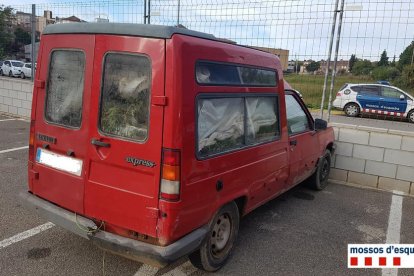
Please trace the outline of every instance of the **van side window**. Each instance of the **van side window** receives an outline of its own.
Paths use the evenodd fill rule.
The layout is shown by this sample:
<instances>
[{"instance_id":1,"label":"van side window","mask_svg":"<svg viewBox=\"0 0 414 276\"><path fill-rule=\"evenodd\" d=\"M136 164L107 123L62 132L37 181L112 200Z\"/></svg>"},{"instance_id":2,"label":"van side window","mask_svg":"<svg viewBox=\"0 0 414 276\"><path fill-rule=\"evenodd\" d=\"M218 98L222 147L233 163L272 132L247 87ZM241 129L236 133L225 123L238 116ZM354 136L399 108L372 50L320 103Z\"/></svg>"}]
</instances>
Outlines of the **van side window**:
<instances>
[{"instance_id":1,"label":"van side window","mask_svg":"<svg viewBox=\"0 0 414 276\"><path fill-rule=\"evenodd\" d=\"M201 156L206 156L231 150L242 146L244 142L244 98L215 98L213 99L201 99L198 103L198 148Z\"/></svg>"},{"instance_id":2,"label":"van side window","mask_svg":"<svg viewBox=\"0 0 414 276\"><path fill-rule=\"evenodd\" d=\"M246 100L246 105L247 117L246 115L247 123L247 144L254 144L268 141L274 139L279 136L278 120L277 115L277 97L247 97Z\"/></svg>"},{"instance_id":3,"label":"van side window","mask_svg":"<svg viewBox=\"0 0 414 276\"><path fill-rule=\"evenodd\" d=\"M287 115L288 131L289 135L292 135L304 132L310 130L309 121L307 116L299 102L296 99L293 95L287 95L285 96Z\"/></svg>"},{"instance_id":4,"label":"van side window","mask_svg":"<svg viewBox=\"0 0 414 276\"><path fill-rule=\"evenodd\" d=\"M85 55L82 51L70 50L56 50L52 52L50 60L49 74L47 84L45 108L45 119L49 122L70 127L79 128L81 124L82 110L82 102L84 86Z\"/></svg>"},{"instance_id":5,"label":"van side window","mask_svg":"<svg viewBox=\"0 0 414 276\"><path fill-rule=\"evenodd\" d=\"M278 116L278 102L276 96L246 96L244 97L230 97L202 98L198 100L198 116L197 120L198 132L198 155L202 157L206 157L261 143L272 141L278 138L280 134Z\"/></svg>"},{"instance_id":6,"label":"van side window","mask_svg":"<svg viewBox=\"0 0 414 276\"><path fill-rule=\"evenodd\" d=\"M277 74L275 70L250 67L231 64L216 63L214 62L199 61L196 65L196 79L199 84L206 85L221 85L244 86L252 86L275 87L277 84Z\"/></svg>"},{"instance_id":7,"label":"van side window","mask_svg":"<svg viewBox=\"0 0 414 276\"><path fill-rule=\"evenodd\" d=\"M101 97L100 130L108 135L119 136L138 141L146 141L148 134L149 110L149 102L151 78L151 68L150 61L147 57L138 55L118 53L108 53L105 57Z\"/></svg>"}]
</instances>

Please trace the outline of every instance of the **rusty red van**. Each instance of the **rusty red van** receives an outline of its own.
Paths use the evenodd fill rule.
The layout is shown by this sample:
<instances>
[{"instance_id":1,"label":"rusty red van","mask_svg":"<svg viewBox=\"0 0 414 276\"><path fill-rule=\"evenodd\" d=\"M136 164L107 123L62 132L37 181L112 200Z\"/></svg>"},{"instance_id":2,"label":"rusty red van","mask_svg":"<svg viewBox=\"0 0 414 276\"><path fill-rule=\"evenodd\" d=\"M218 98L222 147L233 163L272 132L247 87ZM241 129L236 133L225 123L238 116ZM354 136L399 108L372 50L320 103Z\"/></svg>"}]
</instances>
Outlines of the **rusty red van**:
<instances>
[{"instance_id":1,"label":"rusty red van","mask_svg":"<svg viewBox=\"0 0 414 276\"><path fill-rule=\"evenodd\" d=\"M315 189L323 189L327 184L334 142L333 130L322 120L313 120L298 94L285 88L280 60L276 56L265 52L224 42L211 35L180 28L149 25L98 23L48 25L42 35L33 95L30 132L28 171L28 192L22 195L29 206L40 215L60 226L94 242L105 250L147 263L163 265L186 255L197 268L215 272L226 262L236 240L241 217L303 181L308 180Z\"/></svg>"}]
</instances>

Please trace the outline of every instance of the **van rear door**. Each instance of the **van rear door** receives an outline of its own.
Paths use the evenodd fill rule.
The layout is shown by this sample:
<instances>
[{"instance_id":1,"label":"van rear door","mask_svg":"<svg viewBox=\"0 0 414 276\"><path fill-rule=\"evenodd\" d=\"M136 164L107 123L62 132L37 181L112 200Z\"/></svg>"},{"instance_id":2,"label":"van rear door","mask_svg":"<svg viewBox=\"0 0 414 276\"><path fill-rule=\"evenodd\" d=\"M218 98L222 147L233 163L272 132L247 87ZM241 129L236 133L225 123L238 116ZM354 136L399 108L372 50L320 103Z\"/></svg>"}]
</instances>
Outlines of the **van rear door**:
<instances>
[{"instance_id":1,"label":"van rear door","mask_svg":"<svg viewBox=\"0 0 414 276\"><path fill-rule=\"evenodd\" d=\"M89 124L88 152L90 159L90 169L85 191L85 212L88 216L102 220L110 224L155 237L158 214L158 207L163 120L165 53L165 40L148 38L106 35L96 35L96 43L91 102L91 114Z\"/></svg>"},{"instance_id":2,"label":"van rear door","mask_svg":"<svg viewBox=\"0 0 414 276\"><path fill-rule=\"evenodd\" d=\"M34 109L33 113L35 121L34 128L36 137L34 146L35 152L35 161L31 170L39 174L33 179L32 192L37 195L77 213L84 213L84 190L85 176L88 169L88 126L90 109L86 108L90 103L92 70L94 55L94 35L43 35L42 40L42 49L40 55L40 64L35 87Z\"/></svg>"}]
</instances>

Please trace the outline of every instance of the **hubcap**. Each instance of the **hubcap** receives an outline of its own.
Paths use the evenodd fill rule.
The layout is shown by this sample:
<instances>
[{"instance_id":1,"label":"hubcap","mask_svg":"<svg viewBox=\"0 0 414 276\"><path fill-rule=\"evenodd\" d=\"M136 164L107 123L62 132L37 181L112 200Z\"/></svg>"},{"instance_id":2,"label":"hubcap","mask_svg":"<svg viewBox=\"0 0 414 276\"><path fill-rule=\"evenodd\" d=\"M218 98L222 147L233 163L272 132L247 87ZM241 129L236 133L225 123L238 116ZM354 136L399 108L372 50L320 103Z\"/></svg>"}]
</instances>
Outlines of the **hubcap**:
<instances>
[{"instance_id":1,"label":"hubcap","mask_svg":"<svg viewBox=\"0 0 414 276\"><path fill-rule=\"evenodd\" d=\"M346 109L348 114L351 115L355 115L358 111L357 107L354 105L348 105Z\"/></svg>"},{"instance_id":2,"label":"hubcap","mask_svg":"<svg viewBox=\"0 0 414 276\"><path fill-rule=\"evenodd\" d=\"M409 118L411 122L414 122L414 113L413 111L410 115L410 118Z\"/></svg>"},{"instance_id":3,"label":"hubcap","mask_svg":"<svg viewBox=\"0 0 414 276\"><path fill-rule=\"evenodd\" d=\"M213 255L217 256L220 255L225 248L229 240L231 232L231 223L230 219L227 214L222 214L217 220L215 224L211 233L211 248Z\"/></svg>"}]
</instances>

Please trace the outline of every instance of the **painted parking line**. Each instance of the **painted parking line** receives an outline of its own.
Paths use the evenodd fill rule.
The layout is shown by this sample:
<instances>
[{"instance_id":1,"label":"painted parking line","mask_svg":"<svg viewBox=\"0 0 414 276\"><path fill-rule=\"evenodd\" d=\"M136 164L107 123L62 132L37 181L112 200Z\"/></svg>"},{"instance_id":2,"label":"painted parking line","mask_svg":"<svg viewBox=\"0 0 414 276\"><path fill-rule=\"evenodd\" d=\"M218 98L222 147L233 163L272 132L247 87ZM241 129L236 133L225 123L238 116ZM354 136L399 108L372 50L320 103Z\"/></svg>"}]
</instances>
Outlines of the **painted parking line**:
<instances>
[{"instance_id":1,"label":"painted parking line","mask_svg":"<svg viewBox=\"0 0 414 276\"><path fill-rule=\"evenodd\" d=\"M51 228L55 225L54 224L50 222L43 224L36 227L23 232L11 237L4 240L0 241L0 249L4 248L13 244L31 237Z\"/></svg>"},{"instance_id":2,"label":"painted parking line","mask_svg":"<svg viewBox=\"0 0 414 276\"><path fill-rule=\"evenodd\" d=\"M5 153L16 151L21 150L27 149L28 147L29 146L25 146L21 147L13 148L10 149L2 150L1 149L0 154Z\"/></svg>"},{"instance_id":3,"label":"painted parking line","mask_svg":"<svg viewBox=\"0 0 414 276\"><path fill-rule=\"evenodd\" d=\"M190 261L188 261L186 262L172 270L167 272L168 273L163 274L163 276L186 276L191 274L197 271L198 269L193 266Z\"/></svg>"},{"instance_id":4,"label":"painted parking line","mask_svg":"<svg viewBox=\"0 0 414 276\"><path fill-rule=\"evenodd\" d=\"M400 242L401 221L402 219L403 193L397 191L393 191L394 195L393 193L390 209L386 239L386 244L399 244ZM382 276L398 276L398 268L383 268L382 271Z\"/></svg>"},{"instance_id":5,"label":"painted parking line","mask_svg":"<svg viewBox=\"0 0 414 276\"><path fill-rule=\"evenodd\" d=\"M135 276L151 276L156 275L157 271L158 273L159 268L154 267L146 264L142 264L140 268L138 270L134 275Z\"/></svg>"},{"instance_id":6,"label":"painted parking line","mask_svg":"<svg viewBox=\"0 0 414 276\"><path fill-rule=\"evenodd\" d=\"M198 269L193 266L190 261L188 261L170 270L163 273L161 271L165 269L164 267L160 269L146 264L142 264L142 265L139 269L134 275L135 276L152 276L156 275L169 276L186 276L191 274L197 271Z\"/></svg>"},{"instance_id":7,"label":"painted parking line","mask_svg":"<svg viewBox=\"0 0 414 276\"><path fill-rule=\"evenodd\" d=\"M0 122L13 121L20 121L29 122L29 120L21 118L10 118L6 119L0 119Z\"/></svg>"}]
</instances>

